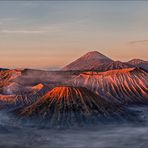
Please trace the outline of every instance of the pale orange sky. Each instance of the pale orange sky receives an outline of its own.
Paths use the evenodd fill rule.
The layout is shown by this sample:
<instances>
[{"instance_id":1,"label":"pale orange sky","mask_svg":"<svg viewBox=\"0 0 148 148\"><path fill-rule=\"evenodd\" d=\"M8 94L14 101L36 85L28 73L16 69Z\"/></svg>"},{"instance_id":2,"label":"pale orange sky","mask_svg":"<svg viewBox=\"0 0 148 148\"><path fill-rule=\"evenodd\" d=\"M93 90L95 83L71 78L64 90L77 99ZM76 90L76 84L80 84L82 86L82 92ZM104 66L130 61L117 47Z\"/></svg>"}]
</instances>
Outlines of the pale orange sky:
<instances>
[{"instance_id":1,"label":"pale orange sky","mask_svg":"<svg viewBox=\"0 0 148 148\"><path fill-rule=\"evenodd\" d=\"M30 67L31 68L52 68L61 67L69 63L89 51L96 50L115 60L127 61L133 58L140 58L148 61L148 18L147 20L148 12L148 2L133 1L133 2L124 1L120 2L100 2L102 1L84 2L75 1L67 2L55 2L51 1L45 2L28 2L26 1L17 3L19 2L0 2L0 59L1 67L20 68Z\"/></svg>"}]
</instances>

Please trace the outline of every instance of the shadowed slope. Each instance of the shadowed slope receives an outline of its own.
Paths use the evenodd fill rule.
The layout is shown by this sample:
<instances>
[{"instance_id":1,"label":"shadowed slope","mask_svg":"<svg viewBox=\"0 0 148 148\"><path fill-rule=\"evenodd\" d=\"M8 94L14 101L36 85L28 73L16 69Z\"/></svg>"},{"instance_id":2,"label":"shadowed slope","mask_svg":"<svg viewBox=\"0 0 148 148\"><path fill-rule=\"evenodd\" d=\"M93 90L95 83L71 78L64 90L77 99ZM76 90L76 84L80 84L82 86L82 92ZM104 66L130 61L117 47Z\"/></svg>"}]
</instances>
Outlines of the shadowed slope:
<instances>
[{"instance_id":1,"label":"shadowed slope","mask_svg":"<svg viewBox=\"0 0 148 148\"><path fill-rule=\"evenodd\" d=\"M80 88L74 87L62 86L64 87L57 87L53 89L40 99L30 106L22 109L18 111L19 116L24 117L29 117L35 119L39 122L40 121L46 121L47 125L52 127L55 126L69 127L77 125L81 125L85 124L88 125L99 121L101 122L104 120L119 119L123 117L123 116L127 119L130 115L130 114L125 115L126 112L120 107L114 104L114 105L108 102L104 99L98 95L95 94L85 88L79 87Z\"/></svg>"}]
</instances>

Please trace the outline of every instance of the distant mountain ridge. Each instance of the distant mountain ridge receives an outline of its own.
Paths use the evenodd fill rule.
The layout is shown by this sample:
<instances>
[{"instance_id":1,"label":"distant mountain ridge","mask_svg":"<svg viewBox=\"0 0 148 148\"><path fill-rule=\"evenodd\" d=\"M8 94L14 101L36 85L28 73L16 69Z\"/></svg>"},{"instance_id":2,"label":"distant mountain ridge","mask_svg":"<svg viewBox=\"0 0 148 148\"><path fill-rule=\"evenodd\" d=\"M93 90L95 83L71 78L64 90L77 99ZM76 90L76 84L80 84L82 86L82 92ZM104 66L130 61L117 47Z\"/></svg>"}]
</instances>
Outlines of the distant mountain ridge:
<instances>
[{"instance_id":1,"label":"distant mountain ridge","mask_svg":"<svg viewBox=\"0 0 148 148\"><path fill-rule=\"evenodd\" d=\"M106 63L94 68L95 69L90 69L92 70L96 70L102 72L111 70L122 69L129 68L133 68L134 66L127 63L126 63L119 61L111 61L113 62Z\"/></svg>"},{"instance_id":2,"label":"distant mountain ridge","mask_svg":"<svg viewBox=\"0 0 148 148\"><path fill-rule=\"evenodd\" d=\"M127 63L137 67L142 68L146 70L148 70L148 61L146 61L139 59L133 59L127 62Z\"/></svg>"},{"instance_id":3,"label":"distant mountain ridge","mask_svg":"<svg viewBox=\"0 0 148 148\"><path fill-rule=\"evenodd\" d=\"M101 72L105 71L118 69L131 68L136 67L141 68L145 70L148 70L148 61L146 61L139 59L134 59L127 62L115 61L108 57L102 54L97 51L92 51L85 54L71 63L66 66L62 68L62 70L67 71L83 71L92 70L103 71Z\"/></svg>"},{"instance_id":4,"label":"distant mountain ridge","mask_svg":"<svg viewBox=\"0 0 148 148\"><path fill-rule=\"evenodd\" d=\"M61 68L53 69L48 70L51 71L79 71L96 70L101 72L111 70L120 69L136 67L141 68L147 71L148 71L148 61L145 61L141 59L133 59L127 62L123 62L118 60L119 61L115 61L108 57L97 51L90 51L74 61L64 67L60 69ZM14 69L17 71L22 71L24 73L30 70L30 71L35 72L41 72L46 70L36 69ZM0 68L0 72L3 71L7 71L10 69L4 68Z\"/></svg>"}]
</instances>

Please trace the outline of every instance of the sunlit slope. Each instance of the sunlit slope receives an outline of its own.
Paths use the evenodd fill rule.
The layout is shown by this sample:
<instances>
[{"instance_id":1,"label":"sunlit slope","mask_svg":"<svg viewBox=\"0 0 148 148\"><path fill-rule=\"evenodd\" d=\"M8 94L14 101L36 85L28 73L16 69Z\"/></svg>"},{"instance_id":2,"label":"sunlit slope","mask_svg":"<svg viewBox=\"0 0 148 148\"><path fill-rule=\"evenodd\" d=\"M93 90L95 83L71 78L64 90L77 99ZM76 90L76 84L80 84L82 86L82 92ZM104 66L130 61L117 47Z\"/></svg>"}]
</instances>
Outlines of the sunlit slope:
<instances>
[{"instance_id":1,"label":"sunlit slope","mask_svg":"<svg viewBox=\"0 0 148 148\"><path fill-rule=\"evenodd\" d=\"M106 97L108 99L112 101L116 101L115 100L120 103L137 103L148 102L148 73L145 72L145 71L135 68L127 68L129 69L113 70L105 72L88 72L82 73L79 75L73 78L72 82L74 86L80 86L85 87L91 90L96 93Z\"/></svg>"}]
</instances>

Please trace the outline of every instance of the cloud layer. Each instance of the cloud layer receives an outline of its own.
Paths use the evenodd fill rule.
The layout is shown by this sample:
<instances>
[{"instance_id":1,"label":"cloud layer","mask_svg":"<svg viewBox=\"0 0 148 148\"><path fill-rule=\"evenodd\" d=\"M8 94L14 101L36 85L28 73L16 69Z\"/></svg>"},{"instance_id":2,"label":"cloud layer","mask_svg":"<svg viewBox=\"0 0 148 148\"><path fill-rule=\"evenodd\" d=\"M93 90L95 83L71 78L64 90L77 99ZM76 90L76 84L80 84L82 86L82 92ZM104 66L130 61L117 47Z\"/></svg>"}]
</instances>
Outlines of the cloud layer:
<instances>
[{"instance_id":1,"label":"cloud layer","mask_svg":"<svg viewBox=\"0 0 148 148\"><path fill-rule=\"evenodd\" d=\"M46 32L42 30L41 30L1 30L1 33L14 34L42 34Z\"/></svg>"},{"instance_id":2,"label":"cloud layer","mask_svg":"<svg viewBox=\"0 0 148 148\"><path fill-rule=\"evenodd\" d=\"M143 44L148 43L148 40L136 40L138 41L132 41L128 43L130 44Z\"/></svg>"}]
</instances>

